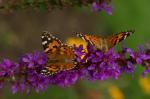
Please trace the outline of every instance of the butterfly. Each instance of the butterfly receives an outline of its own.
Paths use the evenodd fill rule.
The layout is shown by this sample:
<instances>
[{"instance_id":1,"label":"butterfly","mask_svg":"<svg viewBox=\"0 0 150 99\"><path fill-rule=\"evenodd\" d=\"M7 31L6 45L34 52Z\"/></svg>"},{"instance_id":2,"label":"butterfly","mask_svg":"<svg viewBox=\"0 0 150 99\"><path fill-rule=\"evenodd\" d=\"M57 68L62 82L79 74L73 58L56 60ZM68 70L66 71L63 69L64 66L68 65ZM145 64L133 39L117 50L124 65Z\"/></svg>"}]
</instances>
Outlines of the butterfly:
<instances>
[{"instance_id":1,"label":"butterfly","mask_svg":"<svg viewBox=\"0 0 150 99\"><path fill-rule=\"evenodd\" d=\"M91 44L96 48L100 50L105 52L109 50L109 49L113 47L117 44L123 40L124 40L129 36L134 33L134 30L129 30L125 32L119 32L118 34L114 34L105 38L100 36L92 35L90 35L86 34L88 35L81 33L76 33L77 37L79 37Z\"/></svg>"},{"instance_id":2,"label":"butterfly","mask_svg":"<svg viewBox=\"0 0 150 99\"><path fill-rule=\"evenodd\" d=\"M46 54L48 58L46 63L44 69L42 69L40 73L43 75L47 76L55 74L59 72L69 70L74 68L75 67L75 63L74 61L75 55L72 47L64 44L57 38L51 34L47 32L43 32L42 37L41 35L42 40L42 44L44 49L44 51Z\"/></svg>"}]
</instances>

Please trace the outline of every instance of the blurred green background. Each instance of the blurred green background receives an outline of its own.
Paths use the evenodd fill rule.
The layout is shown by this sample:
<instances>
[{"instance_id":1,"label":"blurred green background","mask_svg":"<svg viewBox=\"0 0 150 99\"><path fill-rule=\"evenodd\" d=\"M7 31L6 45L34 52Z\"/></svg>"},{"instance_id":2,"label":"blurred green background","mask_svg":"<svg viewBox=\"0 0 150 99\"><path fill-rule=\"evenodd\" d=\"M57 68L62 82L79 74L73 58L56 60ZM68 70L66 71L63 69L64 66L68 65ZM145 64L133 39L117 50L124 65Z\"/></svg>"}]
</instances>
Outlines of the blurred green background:
<instances>
[{"instance_id":1,"label":"blurred green background","mask_svg":"<svg viewBox=\"0 0 150 99\"><path fill-rule=\"evenodd\" d=\"M46 30L52 32L54 32L57 37L64 41L68 38L76 35L72 32L82 32L100 35L106 36L112 33L116 33L120 31L125 31L128 29L135 29L135 34L130 37L123 42L128 47L135 49L137 45L143 45L149 41L150 35L150 15L149 11L150 7L150 0L112 0L113 10L113 15L109 15L104 12L100 13L93 13L90 7L84 7L66 8L61 10L57 9L51 12L41 11L33 11L32 9L24 10L17 10L10 14L5 15L1 14L0 17L0 59L9 58L16 61L19 56L23 54L28 52L32 52L35 50L42 50L41 41L40 37L42 32ZM119 79L117 80L98 81L94 83L86 81L78 81L75 85L65 88L61 88L54 86L49 86L48 90L44 92L36 93L33 91L29 94L22 93L18 93L13 96L9 90L9 87L0 90L0 99L134 99L132 98L139 99L150 99L150 83L148 76L146 81L141 80L140 74L143 69L139 67L133 75L129 75L125 74L121 75ZM146 88L149 88L147 91L142 87L146 84ZM118 48L121 44L117 45Z\"/></svg>"}]
</instances>

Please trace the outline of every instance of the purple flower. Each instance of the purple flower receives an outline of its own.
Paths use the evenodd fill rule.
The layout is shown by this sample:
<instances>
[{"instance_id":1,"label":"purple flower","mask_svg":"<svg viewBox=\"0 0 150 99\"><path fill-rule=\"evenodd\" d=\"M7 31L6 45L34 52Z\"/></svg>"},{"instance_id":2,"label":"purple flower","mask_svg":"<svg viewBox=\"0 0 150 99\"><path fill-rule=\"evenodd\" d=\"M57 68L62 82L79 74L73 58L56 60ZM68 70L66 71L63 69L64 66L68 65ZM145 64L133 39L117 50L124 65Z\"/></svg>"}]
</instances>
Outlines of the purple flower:
<instances>
[{"instance_id":1,"label":"purple flower","mask_svg":"<svg viewBox=\"0 0 150 99\"><path fill-rule=\"evenodd\" d=\"M143 77L147 74L150 73L150 68L146 68L142 73L142 77Z\"/></svg>"},{"instance_id":2,"label":"purple flower","mask_svg":"<svg viewBox=\"0 0 150 99\"><path fill-rule=\"evenodd\" d=\"M32 68L34 65L34 59L32 54L27 54L22 58L22 62L26 63L27 66Z\"/></svg>"},{"instance_id":3,"label":"purple flower","mask_svg":"<svg viewBox=\"0 0 150 99\"><path fill-rule=\"evenodd\" d=\"M115 64L115 60L119 58L120 57L119 54L114 53L113 50L113 49L108 50L110 51L104 52L103 52L99 50L94 50L93 46L90 44L88 44L87 49L88 51L85 56L86 56L86 57L85 61L80 61L79 65L80 64L84 65L82 66L78 66L83 68L80 69L82 70L79 70L80 77L83 79L86 79L94 81L97 80L104 80L111 77L115 79L117 79L120 74L120 68L116 62ZM77 49L76 51L78 51Z\"/></svg>"},{"instance_id":4,"label":"purple flower","mask_svg":"<svg viewBox=\"0 0 150 99\"><path fill-rule=\"evenodd\" d=\"M13 83L11 87L11 91L14 95L18 90L18 86L20 86L16 83L14 85Z\"/></svg>"},{"instance_id":5,"label":"purple flower","mask_svg":"<svg viewBox=\"0 0 150 99\"><path fill-rule=\"evenodd\" d=\"M140 48L139 46L137 51L133 51L129 48L124 48L123 50L127 53L129 54L133 61L134 61L138 64L142 64L145 60L150 60L150 55L146 55L146 53L142 50L141 46Z\"/></svg>"},{"instance_id":6,"label":"purple flower","mask_svg":"<svg viewBox=\"0 0 150 99\"><path fill-rule=\"evenodd\" d=\"M87 48L88 53L92 53L94 50L94 48L92 44L90 43L88 43Z\"/></svg>"},{"instance_id":7,"label":"purple flower","mask_svg":"<svg viewBox=\"0 0 150 99\"><path fill-rule=\"evenodd\" d=\"M45 77L39 74L32 72L30 72L27 74L28 78L27 79L28 83L28 87L31 88L35 89L36 92L39 92L41 89L41 91L45 91L47 88L49 84L49 78L47 77Z\"/></svg>"},{"instance_id":8,"label":"purple flower","mask_svg":"<svg viewBox=\"0 0 150 99\"><path fill-rule=\"evenodd\" d=\"M23 92L25 89L26 83L24 82L13 82L11 86L11 92L14 94L19 91Z\"/></svg>"},{"instance_id":9,"label":"purple flower","mask_svg":"<svg viewBox=\"0 0 150 99\"><path fill-rule=\"evenodd\" d=\"M11 78L10 81L12 85L11 84L11 89L12 93L15 93L19 91L22 92L26 90L27 93L30 92L30 89L34 89L37 92L41 91L39 90L44 90L48 87L49 83L50 82L48 78L39 74L37 69L41 67L43 67L46 62L47 56L46 58L45 54L37 51L34 53L30 53L25 55L20 58L18 63L17 65L11 62L11 61L7 59L3 60L0 64L0 76L4 78L4 80L0 82L1 83L4 85L5 80L6 82L8 77Z\"/></svg>"},{"instance_id":10,"label":"purple flower","mask_svg":"<svg viewBox=\"0 0 150 99\"><path fill-rule=\"evenodd\" d=\"M81 57L83 57L81 56L86 54L83 52L83 45L81 45L78 47L74 46L74 52L76 56L75 61L77 62L81 62L82 61Z\"/></svg>"},{"instance_id":11,"label":"purple flower","mask_svg":"<svg viewBox=\"0 0 150 99\"><path fill-rule=\"evenodd\" d=\"M12 62L8 59L4 59L0 64L0 77L13 77L15 74L15 70L18 66L19 65Z\"/></svg>"},{"instance_id":12,"label":"purple flower","mask_svg":"<svg viewBox=\"0 0 150 99\"><path fill-rule=\"evenodd\" d=\"M0 88L3 88L4 84L7 80L8 79L9 79L13 80L15 75L15 71L18 66L19 65L14 63L8 59L4 59L0 64Z\"/></svg>"},{"instance_id":13,"label":"purple flower","mask_svg":"<svg viewBox=\"0 0 150 99\"><path fill-rule=\"evenodd\" d=\"M100 12L104 10L105 11L110 15L112 15L112 5L110 4L108 4L105 2L100 3L94 2L93 1L92 6L93 11L99 11Z\"/></svg>"},{"instance_id":14,"label":"purple flower","mask_svg":"<svg viewBox=\"0 0 150 99\"><path fill-rule=\"evenodd\" d=\"M81 56L83 55L83 45L81 45L78 47L77 47L74 45L75 54L80 57Z\"/></svg>"},{"instance_id":15,"label":"purple flower","mask_svg":"<svg viewBox=\"0 0 150 99\"><path fill-rule=\"evenodd\" d=\"M31 53L29 53L25 55L20 58L20 63L23 65L28 66L28 68L31 68L36 66L37 65L44 65L46 63L47 57L45 54L46 53L42 53L37 51L33 54Z\"/></svg>"},{"instance_id":16,"label":"purple flower","mask_svg":"<svg viewBox=\"0 0 150 99\"><path fill-rule=\"evenodd\" d=\"M118 65L113 62L111 63L112 62L108 63L110 62L106 63L102 62L100 65L100 69L99 67L100 71L99 74L101 75L100 78L100 80L104 80L111 77L115 79L117 79L120 74L120 70Z\"/></svg>"},{"instance_id":17,"label":"purple flower","mask_svg":"<svg viewBox=\"0 0 150 99\"><path fill-rule=\"evenodd\" d=\"M49 77L50 79L50 83L58 86L63 87L71 85L75 83L78 79L78 71L77 70L73 70L71 71L64 71L57 74Z\"/></svg>"},{"instance_id":18,"label":"purple flower","mask_svg":"<svg viewBox=\"0 0 150 99\"><path fill-rule=\"evenodd\" d=\"M130 61L128 61L124 63L122 67L121 65L121 71L128 73L133 73L135 69L135 67L134 67L132 62Z\"/></svg>"}]
</instances>

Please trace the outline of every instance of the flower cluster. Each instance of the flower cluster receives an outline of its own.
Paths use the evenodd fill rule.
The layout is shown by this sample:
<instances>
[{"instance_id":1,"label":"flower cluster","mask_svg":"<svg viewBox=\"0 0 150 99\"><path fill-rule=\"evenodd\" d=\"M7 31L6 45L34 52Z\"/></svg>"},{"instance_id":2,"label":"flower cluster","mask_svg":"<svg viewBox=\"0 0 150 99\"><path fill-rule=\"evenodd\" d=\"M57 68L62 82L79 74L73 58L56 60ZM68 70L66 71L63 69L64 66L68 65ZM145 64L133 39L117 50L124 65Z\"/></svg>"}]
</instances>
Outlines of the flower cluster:
<instances>
[{"instance_id":1,"label":"flower cluster","mask_svg":"<svg viewBox=\"0 0 150 99\"><path fill-rule=\"evenodd\" d=\"M117 79L121 72L120 69L119 64L116 63L116 59L117 61L120 57L120 55L113 52L113 49L111 49L107 52L105 53L99 50L100 49L94 50L94 49L92 45L90 44L88 44L87 48L88 52L87 53L82 59L80 58L82 54L80 53L79 52L81 52L81 47L82 49L81 45L79 51L76 47L77 50L74 51L78 52L78 57L78 63L82 66L80 71L82 78L88 79L91 80L104 80L110 77L114 77L112 78Z\"/></svg>"},{"instance_id":2,"label":"flower cluster","mask_svg":"<svg viewBox=\"0 0 150 99\"><path fill-rule=\"evenodd\" d=\"M38 72L43 69L47 60L47 56L43 52L39 52L37 51L33 53L29 53L24 55L19 59L18 63L14 63L8 59L4 59L4 60L0 62L0 88L4 88L5 84L10 83L12 93L26 91L28 94L32 88L33 89L37 92L46 90L49 85L56 85L62 87L69 86L76 83L76 81L80 79L84 79L92 81L101 80L105 80L109 78L118 79L119 76L123 73L133 73L135 69L135 65L139 64L139 66L143 66L145 69L142 74L143 76L148 73L150 73L150 49L149 47L143 51L141 47L138 47L138 51L134 51L129 48L127 48L123 47L121 51L117 52L115 52L113 48L109 49L106 53L98 49L95 49L91 44L87 44L87 51L86 51L81 44L79 47L74 46L74 51L76 56L75 60L77 63L76 68L67 71L63 71L53 75L48 76L44 76Z\"/></svg>"},{"instance_id":3,"label":"flower cluster","mask_svg":"<svg viewBox=\"0 0 150 99\"><path fill-rule=\"evenodd\" d=\"M37 73L38 68L42 68L46 61L46 57L44 53L38 52L34 52L36 53L29 53L25 55L20 58L18 63L14 63L12 62L8 59L4 59L0 64L0 78L1 87L3 87L6 82L10 82L11 83L11 87L12 93L16 93L18 91L22 91L26 90L28 94L31 88L33 88L38 92L39 90L43 90L47 88L49 81L49 79L45 78L45 77L38 74Z\"/></svg>"},{"instance_id":4,"label":"flower cluster","mask_svg":"<svg viewBox=\"0 0 150 99\"><path fill-rule=\"evenodd\" d=\"M133 73L137 65L143 66L145 69L142 73L143 76L148 73L150 73L150 48L147 48L145 51L140 47L137 48L137 51L134 51L129 48L127 48L123 47L121 51L117 52L115 52L113 48L109 49L107 52L103 52L98 49L95 50L93 46L90 44L88 44L87 48L88 52L87 53L83 53L82 44L79 48L75 48L75 51L77 55L77 61L80 67L81 67L80 72L80 77L83 78L91 80L104 80L110 78L112 78L117 79L120 75L121 74L125 72L126 73ZM84 56L84 57L81 56L85 55Z\"/></svg>"},{"instance_id":5,"label":"flower cluster","mask_svg":"<svg viewBox=\"0 0 150 99\"><path fill-rule=\"evenodd\" d=\"M105 2L108 0L103 0L100 2L96 2L96 1L92 3L92 8L94 12L97 11L102 12L100 11L105 11L110 15L112 15L112 4L111 6L110 2Z\"/></svg>"}]
</instances>

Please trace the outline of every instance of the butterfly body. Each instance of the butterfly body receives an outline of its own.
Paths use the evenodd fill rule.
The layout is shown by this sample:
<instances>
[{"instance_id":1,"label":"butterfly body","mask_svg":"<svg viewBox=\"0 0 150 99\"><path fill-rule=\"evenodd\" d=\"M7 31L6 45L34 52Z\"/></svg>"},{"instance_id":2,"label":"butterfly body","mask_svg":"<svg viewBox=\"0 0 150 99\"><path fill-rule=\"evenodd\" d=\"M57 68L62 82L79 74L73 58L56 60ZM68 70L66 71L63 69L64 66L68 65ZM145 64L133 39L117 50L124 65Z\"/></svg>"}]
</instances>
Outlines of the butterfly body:
<instances>
[{"instance_id":1,"label":"butterfly body","mask_svg":"<svg viewBox=\"0 0 150 99\"><path fill-rule=\"evenodd\" d=\"M92 44L94 47L103 51L109 51L107 50L113 47L120 42L125 39L129 36L135 32L133 31L128 31L126 32L120 32L117 34L106 37L107 38L104 37L92 35L88 35L81 33L77 33L77 36L82 38L84 40Z\"/></svg>"},{"instance_id":2,"label":"butterfly body","mask_svg":"<svg viewBox=\"0 0 150 99\"><path fill-rule=\"evenodd\" d=\"M75 67L75 62L73 61L75 56L74 53L73 48L69 46L62 43L59 39L55 37L51 34L47 32L44 32L42 35L42 46L43 44L44 51L46 54L48 58L44 68L45 69L41 70L41 74L42 74L46 76L52 75L62 71L64 71L72 69Z\"/></svg>"}]
</instances>

